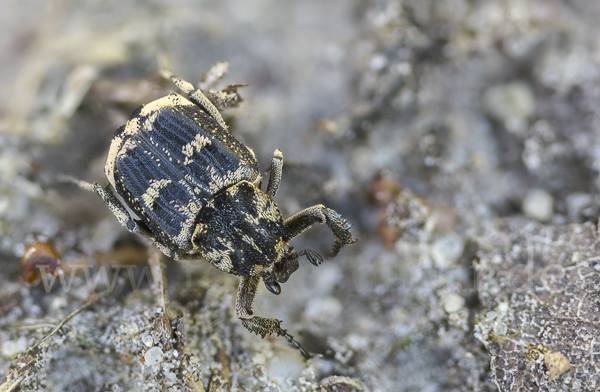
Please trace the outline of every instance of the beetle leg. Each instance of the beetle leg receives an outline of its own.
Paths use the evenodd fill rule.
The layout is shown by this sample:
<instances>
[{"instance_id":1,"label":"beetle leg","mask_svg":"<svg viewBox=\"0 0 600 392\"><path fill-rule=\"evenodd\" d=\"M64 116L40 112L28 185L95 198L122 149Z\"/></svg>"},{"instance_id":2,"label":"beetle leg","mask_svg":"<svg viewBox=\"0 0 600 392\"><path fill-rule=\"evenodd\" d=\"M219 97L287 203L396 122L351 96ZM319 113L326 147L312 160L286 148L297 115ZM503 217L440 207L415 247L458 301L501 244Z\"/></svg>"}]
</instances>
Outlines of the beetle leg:
<instances>
[{"instance_id":1,"label":"beetle leg","mask_svg":"<svg viewBox=\"0 0 600 392\"><path fill-rule=\"evenodd\" d=\"M266 194L273 199L274 199L278 190L281 180L282 174L283 158L282 153L278 148L274 153L269 170L269 179L267 187Z\"/></svg>"},{"instance_id":2,"label":"beetle leg","mask_svg":"<svg viewBox=\"0 0 600 392\"><path fill-rule=\"evenodd\" d=\"M174 258L178 260L184 258L188 255L177 254L167 247L156 241L154 234L150 230L142 221L132 218L126 209L120 201L114 194L109 186L103 187L96 183L91 183L77 179L71 176L61 174L58 178L59 180L73 183L85 190L95 192L99 195L119 221L127 230L135 234L138 234L153 241L153 245L166 255ZM190 255L190 258L195 260L199 258L198 255Z\"/></svg>"},{"instance_id":3,"label":"beetle leg","mask_svg":"<svg viewBox=\"0 0 600 392\"><path fill-rule=\"evenodd\" d=\"M127 228L130 232L144 236L153 240L155 239L152 233L142 221L133 219L119 200L115 196L109 186L103 187L96 183L92 184L92 190L96 192L108 206L111 211L117 218L122 225Z\"/></svg>"},{"instance_id":4,"label":"beetle leg","mask_svg":"<svg viewBox=\"0 0 600 392\"><path fill-rule=\"evenodd\" d=\"M108 206L111 211L117 218L121 224L131 232L154 240L154 236L144 223L138 220L132 219L126 209L118 199L117 199L109 186L103 187L96 183L90 183L73 177L68 175L59 175L57 178L61 181L73 183L82 189L89 191L96 192Z\"/></svg>"},{"instance_id":5,"label":"beetle leg","mask_svg":"<svg viewBox=\"0 0 600 392\"><path fill-rule=\"evenodd\" d=\"M291 346L299 350L302 355L308 360L312 356L305 350L301 346L286 330L281 328L281 321L276 319L254 316L252 306L260 280L260 276L251 276L249 277L242 277L238 290L236 305L236 315L241 321L243 326L250 331L264 338L266 335L275 334L279 336L284 336Z\"/></svg>"},{"instance_id":6,"label":"beetle leg","mask_svg":"<svg viewBox=\"0 0 600 392\"><path fill-rule=\"evenodd\" d=\"M163 71L163 75L171 80L178 88L189 96L190 100L206 112L215 120L219 123L220 126L227 130L228 128L219 111L201 91L200 89L196 89L192 84L166 71Z\"/></svg>"},{"instance_id":7,"label":"beetle leg","mask_svg":"<svg viewBox=\"0 0 600 392\"><path fill-rule=\"evenodd\" d=\"M335 211L322 205L317 205L305 209L295 214L284 221L284 226L288 237L288 241L299 235L317 223L322 224L325 222L336 238L336 240L331 253L334 257L344 245L351 244L357 241L350 230L351 225Z\"/></svg>"},{"instance_id":8,"label":"beetle leg","mask_svg":"<svg viewBox=\"0 0 600 392\"><path fill-rule=\"evenodd\" d=\"M299 256L306 256L310 263L316 266L319 266L323 261L323 257L316 252L308 249L306 249L299 252L298 253Z\"/></svg>"}]
</instances>

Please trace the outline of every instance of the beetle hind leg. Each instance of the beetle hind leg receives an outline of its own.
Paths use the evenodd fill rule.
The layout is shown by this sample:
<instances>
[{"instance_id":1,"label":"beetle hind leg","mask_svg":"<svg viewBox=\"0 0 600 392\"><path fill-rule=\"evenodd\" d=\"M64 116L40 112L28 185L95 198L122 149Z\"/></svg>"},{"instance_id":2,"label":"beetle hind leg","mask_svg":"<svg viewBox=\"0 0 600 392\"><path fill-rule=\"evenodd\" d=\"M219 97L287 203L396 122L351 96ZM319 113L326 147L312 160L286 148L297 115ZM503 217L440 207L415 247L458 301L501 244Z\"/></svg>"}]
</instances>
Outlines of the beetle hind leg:
<instances>
[{"instance_id":1,"label":"beetle hind leg","mask_svg":"<svg viewBox=\"0 0 600 392\"><path fill-rule=\"evenodd\" d=\"M331 254L335 256L343 246L357 242L350 230L351 225L335 211L322 205L317 205L305 209L295 214L284 221L284 226L288 237L288 241L303 233L317 223L322 224L325 222L336 238ZM313 262L310 257L310 253L308 253L309 260Z\"/></svg>"},{"instance_id":2,"label":"beetle hind leg","mask_svg":"<svg viewBox=\"0 0 600 392\"><path fill-rule=\"evenodd\" d=\"M273 198L275 197L280 185L282 175L283 159L282 153L278 148L274 153L269 170L269 179L266 191L266 193L269 197Z\"/></svg>"},{"instance_id":3,"label":"beetle hind leg","mask_svg":"<svg viewBox=\"0 0 600 392\"><path fill-rule=\"evenodd\" d=\"M66 175L58 175L58 180L75 184L80 188L84 190L94 192L98 194L109 208L113 214L117 217L118 221L132 233L141 235L147 238L154 239L154 236L142 221L132 219L129 213L112 191L110 185L103 187L97 183L91 183Z\"/></svg>"},{"instance_id":4,"label":"beetle hind leg","mask_svg":"<svg viewBox=\"0 0 600 392\"><path fill-rule=\"evenodd\" d=\"M196 89L192 84L174 75L167 71L163 71L162 73L164 77L170 79L180 90L188 95L191 101L197 105L211 116L215 120L216 120L223 129L227 130L228 128L217 108L212 103L202 92L200 89Z\"/></svg>"},{"instance_id":5,"label":"beetle hind leg","mask_svg":"<svg viewBox=\"0 0 600 392\"><path fill-rule=\"evenodd\" d=\"M260 280L260 276L252 276L250 277L243 277L240 282L236 303L236 316L240 319L243 326L251 332L255 333L263 338L267 335L275 334L279 336L283 336L291 346L299 350L302 355L307 359L312 357L285 329L281 328L281 321L273 318L266 318L253 315L252 306L254 299Z\"/></svg>"},{"instance_id":6,"label":"beetle hind leg","mask_svg":"<svg viewBox=\"0 0 600 392\"><path fill-rule=\"evenodd\" d=\"M91 189L97 193L107 205L111 211L117 218L121 224L134 234L138 234L150 239L154 240L154 236L150 230L146 226L143 222L132 218L129 214L126 209L113 193L109 186L103 187L96 183L91 184Z\"/></svg>"}]
</instances>

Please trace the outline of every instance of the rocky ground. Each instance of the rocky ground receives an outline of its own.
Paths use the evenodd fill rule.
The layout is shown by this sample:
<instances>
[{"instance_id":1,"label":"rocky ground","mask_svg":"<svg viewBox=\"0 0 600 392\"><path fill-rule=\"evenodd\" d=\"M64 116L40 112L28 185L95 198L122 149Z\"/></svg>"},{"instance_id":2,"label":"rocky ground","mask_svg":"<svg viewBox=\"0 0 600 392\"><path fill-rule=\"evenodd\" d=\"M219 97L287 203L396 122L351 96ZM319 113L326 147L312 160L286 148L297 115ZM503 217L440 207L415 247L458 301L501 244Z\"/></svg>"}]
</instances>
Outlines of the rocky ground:
<instances>
[{"instance_id":1,"label":"rocky ground","mask_svg":"<svg viewBox=\"0 0 600 392\"><path fill-rule=\"evenodd\" d=\"M600 6L595 0L490 0L288 1L80 1L10 0L4 3L0 26L0 368L0 391L31 390L70 391L495 391L593 391L600 387L600 302L600 261L598 254L600 128L600 52L597 41ZM61 174L106 184L103 168L112 135L136 107L175 90L159 73L166 68L197 85L213 65L228 62L227 76L208 88L219 90L230 84L249 84L238 91L244 102L222 112L231 132L254 151L264 172L276 148L284 154L283 181L276 201L285 217L320 202L340 212L352 225L358 241L316 268L304 260L277 297L261 286L255 302L255 314L277 318L314 357L308 362L281 337L261 338L246 331L235 317L234 306L238 280L201 261L179 263L165 258L169 306L150 278L157 256L145 242L123 229L98 196L61 181ZM63 279L27 285L32 246L36 246L49 269L60 257ZM314 228L293 242L297 249L311 248L325 256L334 239L325 227Z\"/></svg>"}]
</instances>

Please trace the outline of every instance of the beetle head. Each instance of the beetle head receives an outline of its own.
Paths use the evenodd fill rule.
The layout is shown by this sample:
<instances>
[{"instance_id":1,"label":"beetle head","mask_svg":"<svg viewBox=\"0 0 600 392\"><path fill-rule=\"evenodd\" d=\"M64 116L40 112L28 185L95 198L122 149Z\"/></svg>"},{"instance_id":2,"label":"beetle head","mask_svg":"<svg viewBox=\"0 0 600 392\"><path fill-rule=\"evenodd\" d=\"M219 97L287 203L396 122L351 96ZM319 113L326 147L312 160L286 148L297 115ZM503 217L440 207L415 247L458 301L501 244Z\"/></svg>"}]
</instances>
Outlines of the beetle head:
<instances>
[{"instance_id":1,"label":"beetle head","mask_svg":"<svg viewBox=\"0 0 600 392\"><path fill-rule=\"evenodd\" d=\"M291 246L287 246L283 251L281 257L274 263L272 271L265 271L261 273L263 281L268 290L274 294L279 294L281 290L279 283L285 283L289 278L299 267L298 254Z\"/></svg>"}]
</instances>

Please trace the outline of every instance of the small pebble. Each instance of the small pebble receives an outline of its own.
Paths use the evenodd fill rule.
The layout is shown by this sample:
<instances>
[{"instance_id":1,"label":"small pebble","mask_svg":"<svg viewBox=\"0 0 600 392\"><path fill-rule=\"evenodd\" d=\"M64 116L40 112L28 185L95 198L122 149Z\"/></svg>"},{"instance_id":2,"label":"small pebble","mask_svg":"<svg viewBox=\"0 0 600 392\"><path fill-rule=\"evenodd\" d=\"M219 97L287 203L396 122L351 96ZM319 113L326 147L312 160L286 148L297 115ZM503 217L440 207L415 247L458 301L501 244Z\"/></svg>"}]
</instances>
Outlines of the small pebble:
<instances>
[{"instance_id":1,"label":"small pebble","mask_svg":"<svg viewBox=\"0 0 600 392\"><path fill-rule=\"evenodd\" d=\"M23 352L27 349L27 340L23 335L17 339L3 342L1 346L1 351L3 356L7 358L12 358Z\"/></svg>"},{"instance_id":2,"label":"small pebble","mask_svg":"<svg viewBox=\"0 0 600 392\"><path fill-rule=\"evenodd\" d=\"M267 361L267 355L263 354L265 353L261 353L253 356L252 361L254 364L259 365L265 365Z\"/></svg>"},{"instance_id":3,"label":"small pebble","mask_svg":"<svg viewBox=\"0 0 600 392\"><path fill-rule=\"evenodd\" d=\"M368 349L370 341L365 335L354 333L348 335L347 340L348 343L350 347L354 350L364 350Z\"/></svg>"},{"instance_id":4,"label":"small pebble","mask_svg":"<svg viewBox=\"0 0 600 392\"><path fill-rule=\"evenodd\" d=\"M142 339L143 344L147 346L148 347L152 347L154 343L153 338L150 334L145 334L147 335L142 336L141 341Z\"/></svg>"},{"instance_id":5,"label":"small pebble","mask_svg":"<svg viewBox=\"0 0 600 392\"><path fill-rule=\"evenodd\" d=\"M451 233L441 238L434 243L431 250L431 255L435 263L438 268L445 269L453 265L463 253L464 247L464 241L460 236L454 233Z\"/></svg>"},{"instance_id":6,"label":"small pebble","mask_svg":"<svg viewBox=\"0 0 600 392\"><path fill-rule=\"evenodd\" d=\"M457 294L450 294L445 296L443 300L443 304L444 310L448 313L454 313L462 309L465 305L465 301L463 297Z\"/></svg>"},{"instance_id":7,"label":"small pebble","mask_svg":"<svg viewBox=\"0 0 600 392\"><path fill-rule=\"evenodd\" d=\"M506 336L507 334L508 329L506 324L502 322L498 322L500 323L497 323L494 329L494 333L498 336Z\"/></svg>"},{"instance_id":8,"label":"small pebble","mask_svg":"<svg viewBox=\"0 0 600 392\"><path fill-rule=\"evenodd\" d=\"M332 320L336 320L341 314L343 310L342 304L336 298L331 297L327 298L316 298L311 300L307 303L305 312L304 314L307 320L311 322L324 323L324 324Z\"/></svg>"},{"instance_id":9,"label":"small pebble","mask_svg":"<svg viewBox=\"0 0 600 392\"><path fill-rule=\"evenodd\" d=\"M50 305L50 309L55 310L61 309L65 308L67 304L67 300L65 298L61 297L54 297L51 302Z\"/></svg>"},{"instance_id":10,"label":"small pebble","mask_svg":"<svg viewBox=\"0 0 600 392\"><path fill-rule=\"evenodd\" d=\"M539 189L533 189L528 192L523 201L522 205L522 209L525 214L532 218L542 222L550 220L553 214L553 203L554 205L553 197L546 191Z\"/></svg>"},{"instance_id":11,"label":"small pebble","mask_svg":"<svg viewBox=\"0 0 600 392\"><path fill-rule=\"evenodd\" d=\"M526 124L527 120L534 114L535 108L535 97L530 87L524 83L518 82L514 82L509 84L494 86L486 91L483 101L487 112L493 117L504 125L506 129L512 132L518 132L522 130Z\"/></svg>"},{"instance_id":12,"label":"small pebble","mask_svg":"<svg viewBox=\"0 0 600 392\"><path fill-rule=\"evenodd\" d=\"M570 370L570 363L568 359L563 354L556 352L551 352L544 355L544 361L549 371L549 381L553 380L567 371Z\"/></svg>"},{"instance_id":13,"label":"small pebble","mask_svg":"<svg viewBox=\"0 0 600 392\"><path fill-rule=\"evenodd\" d=\"M572 220L577 221L577 220L584 209L588 208L593 205L593 199L592 195L585 193L573 193L566 197L565 200L569 217Z\"/></svg>"},{"instance_id":14,"label":"small pebble","mask_svg":"<svg viewBox=\"0 0 600 392\"><path fill-rule=\"evenodd\" d=\"M301 376L302 372L305 368L305 364L301 355L298 355L297 351L287 348L284 350L276 350L276 355L268 359L266 366L266 372L271 380L275 381L279 384L284 384L290 380L296 380Z\"/></svg>"},{"instance_id":15,"label":"small pebble","mask_svg":"<svg viewBox=\"0 0 600 392\"><path fill-rule=\"evenodd\" d=\"M152 347L144 354L145 364L148 366L152 366L156 365L162 361L163 356L163 352L161 348L157 347Z\"/></svg>"}]
</instances>

